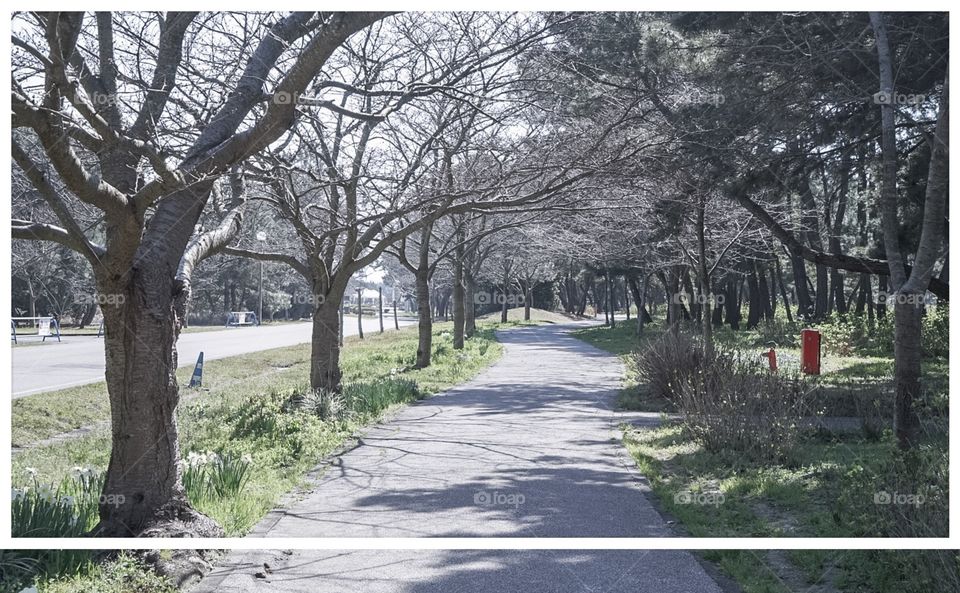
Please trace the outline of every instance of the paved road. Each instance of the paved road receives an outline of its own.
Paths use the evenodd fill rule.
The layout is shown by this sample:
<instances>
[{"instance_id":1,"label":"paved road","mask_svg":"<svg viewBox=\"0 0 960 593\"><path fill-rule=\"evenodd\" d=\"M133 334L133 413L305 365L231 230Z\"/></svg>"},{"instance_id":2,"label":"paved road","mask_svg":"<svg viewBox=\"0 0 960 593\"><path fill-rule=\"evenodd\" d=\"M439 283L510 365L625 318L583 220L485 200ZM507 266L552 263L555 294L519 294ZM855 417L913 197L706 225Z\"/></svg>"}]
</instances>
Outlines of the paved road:
<instances>
[{"instance_id":1,"label":"paved road","mask_svg":"<svg viewBox=\"0 0 960 593\"><path fill-rule=\"evenodd\" d=\"M478 551L367 550L363 551L269 551L236 552L189 593L533 593L722 593L721 589L689 553L681 551L556 551L484 550ZM264 562L270 566L271 574L265 573Z\"/></svg>"},{"instance_id":2,"label":"paved road","mask_svg":"<svg viewBox=\"0 0 960 593\"><path fill-rule=\"evenodd\" d=\"M103 339L90 336L64 336L62 342L50 341L43 344L12 348L12 391L14 399L36 393L55 390L104 380L104 358ZM313 325L309 322L270 326L236 328L213 331L182 333L178 342L179 366L189 366L195 364L200 352L204 351L205 361L309 342ZM358 334L356 317L345 319L345 336ZM364 332L379 332L379 321L375 318L364 318ZM399 324L403 326L416 322L410 319L400 319ZM392 327L392 319L385 319L385 326Z\"/></svg>"},{"instance_id":3,"label":"paved road","mask_svg":"<svg viewBox=\"0 0 960 593\"><path fill-rule=\"evenodd\" d=\"M622 371L619 359L568 336L564 326L541 326L500 332L506 348L504 358L471 382L404 409L389 421L370 429L357 444L322 467L306 492L296 493L252 530L251 537L418 537L422 536L579 537L651 537L674 535L645 495L646 486L619 440L619 415L612 410ZM427 552L423 551L281 552L259 550L231 552L198 591L270 591L405 592L516 591L526 593L588 590L710 593L719 590L690 555L680 552ZM273 572L256 578L266 562Z\"/></svg>"}]
</instances>

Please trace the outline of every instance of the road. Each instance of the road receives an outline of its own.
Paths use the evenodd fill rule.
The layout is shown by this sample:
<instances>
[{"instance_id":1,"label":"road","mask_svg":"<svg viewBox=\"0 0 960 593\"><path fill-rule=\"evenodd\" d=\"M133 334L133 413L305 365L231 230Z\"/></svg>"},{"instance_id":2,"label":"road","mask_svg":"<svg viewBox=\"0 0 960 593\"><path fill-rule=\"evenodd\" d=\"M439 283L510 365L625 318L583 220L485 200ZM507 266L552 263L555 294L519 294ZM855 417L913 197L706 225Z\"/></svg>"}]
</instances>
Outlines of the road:
<instances>
[{"instance_id":1,"label":"road","mask_svg":"<svg viewBox=\"0 0 960 593\"><path fill-rule=\"evenodd\" d=\"M470 382L401 410L394 417L360 435L357 444L326 462L304 490L292 493L252 531L250 537L292 538L311 537L659 537L675 535L648 498L646 484L620 440L620 414L613 409L622 374L620 359L568 336L569 327L549 325L500 331L505 357ZM530 552L342 551L232 551L197 591L254 592L378 592L605 591L710 593L719 590L692 556L683 552Z\"/></svg>"},{"instance_id":2,"label":"road","mask_svg":"<svg viewBox=\"0 0 960 593\"><path fill-rule=\"evenodd\" d=\"M48 340L41 345L12 347L12 391L14 399L30 395L104 380L105 361L103 339L90 336L64 336L60 342ZM178 342L178 358L180 366L193 366L202 350L206 361L309 342L312 325L309 321L269 326L235 328L211 331L182 333ZM356 317L345 318L344 335L356 335L358 331ZM379 321L375 318L364 318L364 333L379 331ZM403 326L415 323L413 319L401 318L398 323ZM385 327L392 328L394 320L385 318Z\"/></svg>"}]
</instances>

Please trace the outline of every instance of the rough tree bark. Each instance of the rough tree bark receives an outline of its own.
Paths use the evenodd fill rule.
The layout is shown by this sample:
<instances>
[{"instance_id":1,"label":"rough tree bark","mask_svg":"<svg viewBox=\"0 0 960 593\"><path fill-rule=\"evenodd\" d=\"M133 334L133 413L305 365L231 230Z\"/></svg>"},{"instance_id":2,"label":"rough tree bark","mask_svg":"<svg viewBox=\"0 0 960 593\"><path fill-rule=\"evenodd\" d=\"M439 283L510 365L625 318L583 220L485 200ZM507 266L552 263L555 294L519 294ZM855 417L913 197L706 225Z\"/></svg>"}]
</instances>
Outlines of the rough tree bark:
<instances>
[{"instance_id":1,"label":"rough tree bark","mask_svg":"<svg viewBox=\"0 0 960 593\"><path fill-rule=\"evenodd\" d=\"M933 277L933 269L943 252L948 175L949 117L949 76L944 80L936 126L931 141L931 155L928 174L921 235L913 267L907 275L899 239L899 218L897 181L898 159L896 141L894 101L895 95L891 50L882 14L873 12L870 16L875 35L880 77L881 142L882 176L880 207L881 221L894 301L895 343L895 379L894 430L901 448L909 448L916 442L919 422L914 405L922 393L921 374L922 345L921 340L921 320L924 308L924 296Z\"/></svg>"}]
</instances>

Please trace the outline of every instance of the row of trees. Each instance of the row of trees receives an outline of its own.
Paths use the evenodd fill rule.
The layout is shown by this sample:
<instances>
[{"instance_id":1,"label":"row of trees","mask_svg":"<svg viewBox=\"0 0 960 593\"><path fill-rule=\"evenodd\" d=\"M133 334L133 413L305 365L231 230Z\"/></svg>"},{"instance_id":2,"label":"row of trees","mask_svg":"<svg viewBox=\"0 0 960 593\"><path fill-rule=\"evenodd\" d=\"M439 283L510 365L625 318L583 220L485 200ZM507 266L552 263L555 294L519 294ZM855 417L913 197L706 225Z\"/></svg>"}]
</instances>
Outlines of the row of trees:
<instances>
[{"instance_id":1,"label":"row of trees","mask_svg":"<svg viewBox=\"0 0 960 593\"><path fill-rule=\"evenodd\" d=\"M668 319L699 318L708 349L715 323L741 326L741 300L749 302L746 327L772 316L779 304L801 319L868 310L873 286L896 294L897 433L908 447L915 425L911 402L919 393L919 315L925 290L948 298L945 227L948 105L946 20L943 15L773 14L441 14L323 13L263 14L29 13L14 17L13 94L14 238L54 242L86 259L98 294L115 296L103 308L113 435L105 494L124 494L128 505L101 507L100 535L129 535L172 526L203 536L218 529L187 505L178 473L176 342L198 284L212 280L214 262L262 261L303 292L313 323L310 383L315 391L340 389L339 305L357 272L377 262L396 283L408 282L419 309L418 367L429 366L433 311L451 311L456 348L476 330L475 311L495 293L531 304L536 286L549 280L562 307L570 313L613 310L632 297L641 329L653 301L668 305ZM679 292L699 296L689 304L674 298ZM499 299L503 317L511 300Z\"/></svg>"},{"instance_id":2,"label":"row of trees","mask_svg":"<svg viewBox=\"0 0 960 593\"><path fill-rule=\"evenodd\" d=\"M301 276L309 288L313 322L311 386L318 391L340 389L338 307L351 276L393 247L429 238L441 219L456 220L463 233L480 212L513 211L560 199L600 169L641 149L633 141L615 136L616 123L631 116L628 110L607 118L560 119L531 100L533 76L522 58L547 43L553 28L571 17L497 14L390 15L378 13L208 14L184 13L29 13L14 18L13 153L18 194L13 237L56 242L81 254L90 264L98 294L112 296L104 307L106 377L112 413L112 448L104 495L123 495L126 504L101 506L100 536L162 532L172 526L197 535L217 534L218 528L188 506L178 472L176 342L188 308L197 265L216 253L280 262ZM242 223L248 202L268 204L272 213L267 250L250 240L256 230ZM459 240L455 252L475 252Z\"/></svg>"}]
</instances>

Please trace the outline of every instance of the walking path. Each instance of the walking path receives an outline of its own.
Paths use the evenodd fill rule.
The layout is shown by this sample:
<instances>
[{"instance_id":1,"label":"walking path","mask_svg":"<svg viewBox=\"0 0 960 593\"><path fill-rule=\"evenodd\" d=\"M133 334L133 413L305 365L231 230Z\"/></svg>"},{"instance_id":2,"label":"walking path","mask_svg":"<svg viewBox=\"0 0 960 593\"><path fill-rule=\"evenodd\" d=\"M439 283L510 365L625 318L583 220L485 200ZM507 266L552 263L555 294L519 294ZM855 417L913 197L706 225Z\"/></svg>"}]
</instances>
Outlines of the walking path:
<instances>
[{"instance_id":1,"label":"walking path","mask_svg":"<svg viewBox=\"0 0 960 593\"><path fill-rule=\"evenodd\" d=\"M503 359L470 382L400 411L394 418L367 431L355 446L325 464L308 489L268 515L252 532L250 537L478 537L654 537L674 535L645 495L647 488L621 443L614 403L623 372L619 359L566 335L571 326L546 325L500 332L506 350ZM630 591L711 593L719 590L689 553L668 551L515 552L368 551L364 552L279 552L258 550L231 552L197 591L398 591Z\"/></svg>"}]
</instances>

